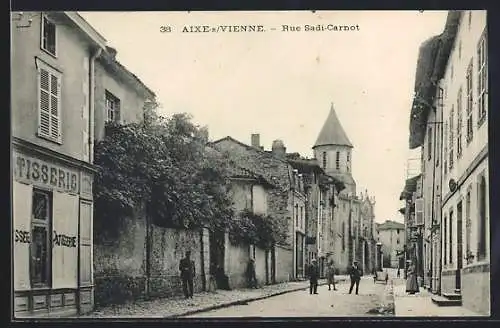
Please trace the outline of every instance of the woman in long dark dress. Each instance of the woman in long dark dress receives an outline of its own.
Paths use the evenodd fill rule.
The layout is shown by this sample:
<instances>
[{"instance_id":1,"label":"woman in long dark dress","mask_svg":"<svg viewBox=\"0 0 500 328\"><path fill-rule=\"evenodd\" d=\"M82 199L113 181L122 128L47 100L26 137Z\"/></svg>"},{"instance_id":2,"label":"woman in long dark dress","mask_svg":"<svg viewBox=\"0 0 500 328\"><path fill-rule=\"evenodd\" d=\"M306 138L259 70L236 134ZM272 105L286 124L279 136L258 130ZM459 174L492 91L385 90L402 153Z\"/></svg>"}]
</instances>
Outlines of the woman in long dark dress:
<instances>
[{"instance_id":1,"label":"woman in long dark dress","mask_svg":"<svg viewBox=\"0 0 500 328\"><path fill-rule=\"evenodd\" d=\"M406 285L406 292L412 295L419 292L419 288L418 285L416 268L414 262L412 261L408 269L408 273Z\"/></svg>"}]
</instances>

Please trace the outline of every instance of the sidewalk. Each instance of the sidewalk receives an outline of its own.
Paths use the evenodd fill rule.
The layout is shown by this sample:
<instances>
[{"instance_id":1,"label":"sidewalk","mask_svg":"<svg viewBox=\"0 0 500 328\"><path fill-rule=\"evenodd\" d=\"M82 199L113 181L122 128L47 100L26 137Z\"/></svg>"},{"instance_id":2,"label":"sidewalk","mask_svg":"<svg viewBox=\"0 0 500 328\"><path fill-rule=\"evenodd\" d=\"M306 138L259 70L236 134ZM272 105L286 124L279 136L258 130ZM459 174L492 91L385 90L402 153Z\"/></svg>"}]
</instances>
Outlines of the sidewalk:
<instances>
[{"instance_id":1,"label":"sidewalk","mask_svg":"<svg viewBox=\"0 0 500 328\"><path fill-rule=\"evenodd\" d=\"M431 299L433 294L422 288L418 294L412 295L407 294L405 290L406 287L404 279L393 279L394 291L395 315L396 317L403 316L421 316L425 317L430 316L441 316L445 317L452 316L482 316L461 306L447 306L441 307L433 303Z\"/></svg>"},{"instance_id":2,"label":"sidewalk","mask_svg":"<svg viewBox=\"0 0 500 328\"><path fill-rule=\"evenodd\" d=\"M120 305L104 307L93 312L79 317L83 319L89 318L168 318L184 316L250 302L295 291L302 290L309 288L309 281L301 281L299 282L290 282L264 286L258 289L222 290L218 290L215 292L204 292L195 294L192 299L186 299L182 297L157 299L148 301L139 301ZM336 276L336 281L345 281L347 277L342 275ZM318 284L322 285L326 284L326 280L322 279Z\"/></svg>"}]
</instances>

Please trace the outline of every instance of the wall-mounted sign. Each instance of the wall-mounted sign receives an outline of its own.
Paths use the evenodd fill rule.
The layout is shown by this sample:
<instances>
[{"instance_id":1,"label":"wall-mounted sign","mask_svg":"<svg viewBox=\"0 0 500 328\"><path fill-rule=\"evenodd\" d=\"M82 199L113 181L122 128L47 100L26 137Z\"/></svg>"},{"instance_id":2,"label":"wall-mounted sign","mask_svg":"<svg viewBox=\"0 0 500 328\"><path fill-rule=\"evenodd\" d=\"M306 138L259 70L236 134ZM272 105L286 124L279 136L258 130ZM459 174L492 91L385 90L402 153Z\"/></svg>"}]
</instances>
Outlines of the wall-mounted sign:
<instances>
[{"instance_id":1,"label":"wall-mounted sign","mask_svg":"<svg viewBox=\"0 0 500 328\"><path fill-rule=\"evenodd\" d=\"M78 193L79 189L79 176L77 171L38 159L24 154L14 153L13 157L14 161L13 166L15 179L32 183L32 184L45 186L68 192Z\"/></svg>"}]
</instances>

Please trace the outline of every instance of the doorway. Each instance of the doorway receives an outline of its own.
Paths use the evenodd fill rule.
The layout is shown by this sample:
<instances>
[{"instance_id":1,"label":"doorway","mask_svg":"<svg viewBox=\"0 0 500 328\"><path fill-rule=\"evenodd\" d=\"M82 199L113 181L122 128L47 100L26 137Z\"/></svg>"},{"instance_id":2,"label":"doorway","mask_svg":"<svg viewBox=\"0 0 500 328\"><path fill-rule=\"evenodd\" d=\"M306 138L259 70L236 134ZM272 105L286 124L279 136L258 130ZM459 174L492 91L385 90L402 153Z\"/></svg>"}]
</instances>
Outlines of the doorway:
<instances>
[{"instance_id":1,"label":"doorway","mask_svg":"<svg viewBox=\"0 0 500 328\"><path fill-rule=\"evenodd\" d=\"M456 280L456 284L455 289L460 291L461 287L461 270L463 266L463 254L462 231L462 202L457 203L457 265Z\"/></svg>"},{"instance_id":2,"label":"doorway","mask_svg":"<svg viewBox=\"0 0 500 328\"><path fill-rule=\"evenodd\" d=\"M225 236L224 231L220 230L216 230L214 231L210 231L209 236L210 262L210 266L209 271L211 276L215 278L217 288L222 289L229 289L229 285L227 277L225 274L224 262L225 258L224 254L225 248Z\"/></svg>"}]
</instances>

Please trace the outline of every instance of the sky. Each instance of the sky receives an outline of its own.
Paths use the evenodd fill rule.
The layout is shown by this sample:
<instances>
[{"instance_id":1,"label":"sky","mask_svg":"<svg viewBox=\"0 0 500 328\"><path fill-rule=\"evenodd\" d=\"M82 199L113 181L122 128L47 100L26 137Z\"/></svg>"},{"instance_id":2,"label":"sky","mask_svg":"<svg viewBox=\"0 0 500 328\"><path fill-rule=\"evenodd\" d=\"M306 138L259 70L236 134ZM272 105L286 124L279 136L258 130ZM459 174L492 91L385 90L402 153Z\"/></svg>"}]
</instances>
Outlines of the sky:
<instances>
[{"instance_id":1,"label":"sky","mask_svg":"<svg viewBox=\"0 0 500 328\"><path fill-rule=\"evenodd\" d=\"M352 173L357 185L358 193L365 190L376 199L375 212L377 222L388 220L404 221L398 210L403 204L398 200L408 174L414 174L419 162L407 160L420 157L418 150L409 151L409 122L418 50L423 41L443 32L447 11L353 11L225 12L79 12L107 41L108 45L117 50L117 59L155 92L164 115L182 112L192 114L194 123L208 127L211 141L230 136L249 145L251 133L259 133L262 146L267 150L271 148L272 140L283 140L288 152L297 152L306 157L312 157L312 147L329 112L332 103L341 122L354 147L352 157ZM262 25L265 32L239 33L184 33L183 28L191 25ZM303 31L306 24L311 26L332 24L354 26L352 31ZM172 32L161 32L161 26L169 26ZM301 26L301 31L290 31L290 26ZM283 31L283 25L289 26L289 31Z\"/></svg>"}]
</instances>

